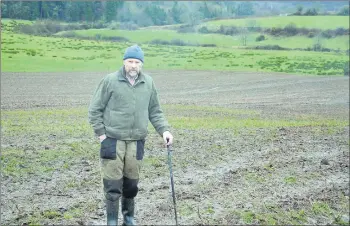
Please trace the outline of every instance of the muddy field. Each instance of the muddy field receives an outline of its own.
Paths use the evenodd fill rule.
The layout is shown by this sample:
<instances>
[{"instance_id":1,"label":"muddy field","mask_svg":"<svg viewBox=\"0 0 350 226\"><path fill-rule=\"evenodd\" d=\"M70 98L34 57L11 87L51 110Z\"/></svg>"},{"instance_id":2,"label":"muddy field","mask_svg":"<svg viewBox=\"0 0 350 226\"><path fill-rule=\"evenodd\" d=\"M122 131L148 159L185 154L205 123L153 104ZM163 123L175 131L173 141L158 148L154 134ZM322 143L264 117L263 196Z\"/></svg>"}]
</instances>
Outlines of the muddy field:
<instances>
[{"instance_id":1,"label":"muddy field","mask_svg":"<svg viewBox=\"0 0 350 226\"><path fill-rule=\"evenodd\" d=\"M182 71L149 71L156 83L166 115L178 126L173 127L174 141L173 165L178 217L180 224L327 224L349 224L349 77L302 76L273 73L245 73ZM98 141L93 137L87 122L87 108L93 90L105 73L1 73L1 144L2 148L1 221L3 225L16 224L51 224L104 225L106 218L100 184ZM159 136L151 129L146 144L146 150L136 209L136 223L142 224L174 225L169 173L166 161L166 151ZM240 127L215 126L215 122L231 122L230 117L250 123ZM199 124L178 124L184 118L195 118ZM299 120L307 123L294 126L288 122ZM257 120L270 122L257 124Z\"/></svg>"}]
</instances>

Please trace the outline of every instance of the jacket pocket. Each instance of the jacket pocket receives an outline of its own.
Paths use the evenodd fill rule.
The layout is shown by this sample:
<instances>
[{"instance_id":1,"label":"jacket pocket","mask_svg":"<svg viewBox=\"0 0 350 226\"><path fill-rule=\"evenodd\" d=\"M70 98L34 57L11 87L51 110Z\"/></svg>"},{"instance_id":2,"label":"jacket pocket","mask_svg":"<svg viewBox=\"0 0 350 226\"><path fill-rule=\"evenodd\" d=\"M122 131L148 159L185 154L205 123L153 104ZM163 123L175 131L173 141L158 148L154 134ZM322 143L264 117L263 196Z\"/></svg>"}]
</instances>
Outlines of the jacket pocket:
<instances>
[{"instance_id":1,"label":"jacket pocket","mask_svg":"<svg viewBox=\"0 0 350 226\"><path fill-rule=\"evenodd\" d=\"M101 146L100 153L100 157L104 159L108 159L115 160L116 158L116 148L117 140L113 138L107 137L106 139L102 141Z\"/></svg>"},{"instance_id":2,"label":"jacket pocket","mask_svg":"<svg viewBox=\"0 0 350 226\"><path fill-rule=\"evenodd\" d=\"M144 155L144 149L145 139L141 139L143 140L138 140L137 143L137 150L136 159L138 160L142 160Z\"/></svg>"},{"instance_id":3,"label":"jacket pocket","mask_svg":"<svg viewBox=\"0 0 350 226\"><path fill-rule=\"evenodd\" d=\"M131 120L130 119L132 115L125 113L127 112L123 112L111 110L109 112L109 126L113 127L115 129L119 130L123 130L127 129L130 125L128 124L131 124Z\"/></svg>"}]
</instances>

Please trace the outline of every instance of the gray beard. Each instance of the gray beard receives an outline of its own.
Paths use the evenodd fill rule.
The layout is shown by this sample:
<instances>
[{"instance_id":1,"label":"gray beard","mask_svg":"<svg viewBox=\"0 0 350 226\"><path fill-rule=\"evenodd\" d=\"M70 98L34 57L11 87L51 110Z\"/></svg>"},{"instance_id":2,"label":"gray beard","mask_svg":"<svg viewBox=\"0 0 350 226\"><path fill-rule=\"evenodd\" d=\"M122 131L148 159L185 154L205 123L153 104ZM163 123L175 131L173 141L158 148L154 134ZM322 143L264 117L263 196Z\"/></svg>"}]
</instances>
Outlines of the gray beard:
<instances>
[{"instance_id":1,"label":"gray beard","mask_svg":"<svg viewBox=\"0 0 350 226\"><path fill-rule=\"evenodd\" d=\"M127 73L129 77L135 77L139 74L137 72L135 73Z\"/></svg>"},{"instance_id":2,"label":"gray beard","mask_svg":"<svg viewBox=\"0 0 350 226\"><path fill-rule=\"evenodd\" d=\"M126 75L129 79L136 80L138 76L138 73L133 74L127 73L126 74Z\"/></svg>"}]
</instances>

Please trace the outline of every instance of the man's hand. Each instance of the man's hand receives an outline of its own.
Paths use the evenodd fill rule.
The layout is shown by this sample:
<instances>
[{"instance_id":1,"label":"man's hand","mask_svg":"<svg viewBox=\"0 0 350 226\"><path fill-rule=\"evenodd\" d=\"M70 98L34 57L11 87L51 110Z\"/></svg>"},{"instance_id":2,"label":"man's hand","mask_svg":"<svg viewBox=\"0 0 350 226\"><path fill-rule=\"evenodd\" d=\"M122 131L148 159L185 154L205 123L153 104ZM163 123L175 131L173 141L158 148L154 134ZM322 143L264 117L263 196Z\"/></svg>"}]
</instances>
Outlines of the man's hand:
<instances>
[{"instance_id":1,"label":"man's hand","mask_svg":"<svg viewBox=\"0 0 350 226\"><path fill-rule=\"evenodd\" d=\"M103 143L101 142L107 138L105 134L104 134L100 136L99 137L100 143Z\"/></svg>"},{"instance_id":2,"label":"man's hand","mask_svg":"<svg viewBox=\"0 0 350 226\"><path fill-rule=\"evenodd\" d=\"M163 139L166 145L171 145L173 142L173 137L172 135L169 131L165 131L163 134Z\"/></svg>"}]
</instances>

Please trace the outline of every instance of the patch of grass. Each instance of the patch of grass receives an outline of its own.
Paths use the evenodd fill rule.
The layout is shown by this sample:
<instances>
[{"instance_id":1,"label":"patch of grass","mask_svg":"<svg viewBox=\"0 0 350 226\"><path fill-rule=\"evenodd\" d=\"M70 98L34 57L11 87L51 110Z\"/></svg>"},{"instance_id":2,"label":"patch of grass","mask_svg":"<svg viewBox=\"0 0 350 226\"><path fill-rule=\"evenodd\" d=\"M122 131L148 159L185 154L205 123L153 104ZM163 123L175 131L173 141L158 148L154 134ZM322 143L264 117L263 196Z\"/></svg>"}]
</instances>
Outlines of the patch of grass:
<instances>
[{"instance_id":1,"label":"patch of grass","mask_svg":"<svg viewBox=\"0 0 350 226\"><path fill-rule=\"evenodd\" d=\"M70 213L64 213L63 216L64 219L69 220L73 219L73 215Z\"/></svg>"},{"instance_id":2,"label":"patch of grass","mask_svg":"<svg viewBox=\"0 0 350 226\"><path fill-rule=\"evenodd\" d=\"M52 219L56 218L61 217L61 214L58 212L54 210L47 210L45 211L44 211L42 215L43 215L44 218Z\"/></svg>"},{"instance_id":3,"label":"patch of grass","mask_svg":"<svg viewBox=\"0 0 350 226\"><path fill-rule=\"evenodd\" d=\"M162 106L164 110L167 114L171 114L172 112L176 112L176 114L188 113L197 115L201 115L209 113L213 113L216 115L220 114L221 115L229 115L234 117L243 116L255 116L260 114L258 111L250 110L233 109L221 107L206 106L186 105L182 105L178 104L172 105L164 104L166 105L162 105Z\"/></svg>"},{"instance_id":4,"label":"patch of grass","mask_svg":"<svg viewBox=\"0 0 350 226\"><path fill-rule=\"evenodd\" d=\"M288 184L295 184L297 181L296 177L292 176L289 176L284 178L284 182Z\"/></svg>"},{"instance_id":5,"label":"patch of grass","mask_svg":"<svg viewBox=\"0 0 350 226\"><path fill-rule=\"evenodd\" d=\"M181 203L179 206L179 215L182 216L188 216L192 215L195 211L193 207L191 207L193 206L187 203Z\"/></svg>"},{"instance_id":6,"label":"patch of grass","mask_svg":"<svg viewBox=\"0 0 350 226\"><path fill-rule=\"evenodd\" d=\"M298 211L290 211L289 213L292 223L295 224L307 223L307 220L305 210L302 209Z\"/></svg>"},{"instance_id":7,"label":"patch of grass","mask_svg":"<svg viewBox=\"0 0 350 226\"><path fill-rule=\"evenodd\" d=\"M241 220L246 224L272 225L302 225L311 223L308 219L314 219L320 216L326 216L330 216L331 209L325 204L321 204L321 206L318 204L314 204L311 208L307 207L297 210L291 210L287 211L280 208L276 206L266 206L268 207L267 211L262 212L260 211L252 210L236 211L236 215L238 215ZM341 222L341 217L337 217L339 222ZM318 209L315 213L314 209ZM324 213L330 214L328 215L324 215Z\"/></svg>"},{"instance_id":8,"label":"patch of grass","mask_svg":"<svg viewBox=\"0 0 350 226\"><path fill-rule=\"evenodd\" d=\"M169 116L169 121L173 127L178 128L185 129L183 128L192 129L227 129L252 127L259 128L266 128L289 127L293 127L312 126L310 127L319 126L347 126L349 122L338 120L316 120L312 121L306 120L271 120L255 118L239 119L235 119L228 116L216 117L211 116L205 117L188 117L178 116L180 117Z\"/></svg>"},{"instance_id":9,"label":"patch of grass","mask_svg":"<svg viewBox=\"0 0 350 226\"><path fill-rule=\"evenodd\" d=\"M246 211L242 213L241 212L241 217L244 223L248 224L252 224L254 219L255 219L255 214L251 211Z\"/></svg>"},{"instance_id":10,"label":"patch of grass","mask_svg":"<svg viewBox=\"0 0 350 226\"><path fill-rule=\"evenodd\" d=\"M334 221L333 224L340 225L348 225L350 224L349 220L344 219L342 216L338 215L339 216L336 216Z\"/></svg>"},{"instance_id":11,"label":"patch of grass","mask_svg":"<svg viewBox=\"0 0 350 226\"><path fill-rule=\"evenodd\" d=\"M65 185L65 190L68 190L72 188L78 188L80 185L80 183L75 180L69 180L71 181L67 181Z\"/></svg>"},{"instance_id":12,"label":"patch of grass","mask_svg":"<svg viewBox=\"0 0 350 226\"><path fill-rule=\"evenodd\" d=\"M317 215L330 216L332 213L331 209L327 203L323 202L315 202L314 204L313 202L312 209L313 213Z\"/></svg>"},{"instance_id":13,"label":"patch of grass","mask_svg":"<svg viewBox=\"0 0 350 226\"><path fill-rule=\"evenodd\" d=\"M258 174L254 172L247 172L249 173L245 174L245 176L244 176L246 180L253 181L260 183L266 182L266 179L262 176L261 176Z\"/></svg>"},{"instance_id":14,"label":"patch of grass","mask_svg":"<svg viewBox=\"0 0 350 226\"><path fill-rule=\"evenodd\" d=\"M3 135L9 137L16 136L27 133L30 134L45 134L46 136L55 135L57 138L66 136L77 137L93 136L90 125L86 122L86 108L82 107L77 108L63 109L54 109L56 110L48 109L26 110L18 110L2 111L2 115L1 122L3 130Z\"/></svg>"},{"instance_id":15,"label":"patch of grass","mask_svg":"<svg viewBox=\"0 0 350 226\"><path fill-rule=\"evenodd\" d=\"M205 211L205 213L209 214L210 215L214 214L215 212L214 208L212 208L214 207L210 205L208 206L207 207Z\"/></svg>"},{"instance_id":16,"label":"patch of grass","mask_svg":"<svg viewBox=\"0 0 350 226\"><path fill-rule=\"evenodd\" d=\"M163 167L165 166L165 162L163 161L166 160L161 158L161 157L145 157L143 161L144 161L144 164L149 165L155 168Z\"/></svg>"},{"instance_id":17,"label":"patch of grass","mask_svg":"<svg viewBox=\"0 0 350 226\"><path fill-rule=\"evenodd\" d=\"M39 223L42 221L43 217L39 214L33 214L35 215L31 215L28 219L29 226L38 226L43 225Z\"/></svg>"},{"instance_id":18,"label":"patch of grass","mask_svg":"<svg viewBox=\"0 0 350 226\"><path fill-rule=\"evenodd\" d=\"M63 148L59 149L45 150L39 150L33 151L29 154L21 148L3 148L2 151L1 161L2 163L2 171L4 176L9 176L20 179L29 175L33 175L41 176L46 175L50 176L55 171L65 170L71 166L72 159L83 158L91 159L96 160L98 157L98 152L96 152L97 148L96 144L90 144L82 140L79 144L81 148L80 150L75 150L73 151L69 149L68 150Z\"/></svg>"}]
</instances>

